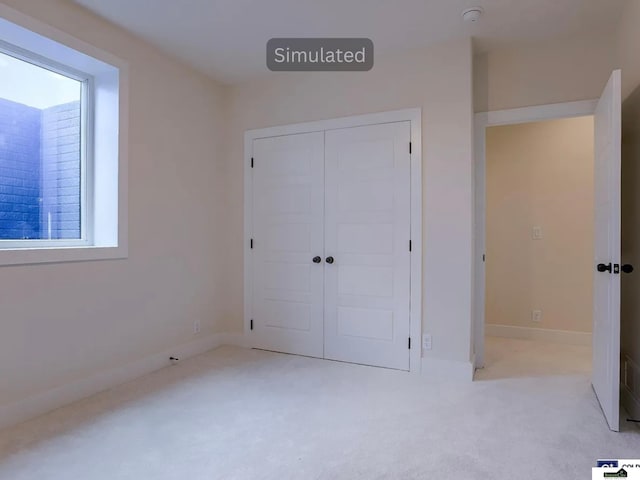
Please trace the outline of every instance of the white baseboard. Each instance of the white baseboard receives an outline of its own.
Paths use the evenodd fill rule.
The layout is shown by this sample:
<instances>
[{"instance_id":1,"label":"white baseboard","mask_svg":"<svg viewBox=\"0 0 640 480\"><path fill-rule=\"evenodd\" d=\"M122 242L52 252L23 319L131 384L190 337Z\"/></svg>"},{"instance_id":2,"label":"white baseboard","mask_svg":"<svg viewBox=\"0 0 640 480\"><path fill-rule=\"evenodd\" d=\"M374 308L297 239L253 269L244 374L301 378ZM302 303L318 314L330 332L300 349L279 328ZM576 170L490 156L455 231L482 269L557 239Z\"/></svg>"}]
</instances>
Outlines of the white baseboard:
<instances>
[{"instance_id":1,"label":"white baseboard","mask_svg":"<svg viewBox=\"0 0 640 480\"><path fill-rule=\"evenodd\" d=\"M429 380L434 381L470 382L473 380L474 368L474 361L467 361L469 362L448 360L430 357L422 357L421 374Z\"/></svg>"},{"instance_id":2,"label":"white baseboard","mask_svg":"<svg viewBox=\"0 0 640 480\"><path fill-rule=\"evenodd\" d=\"M100 392L135 379L170 365L169 356L176 356L182 360L204 353L223 345L231 345L244 346L244 334L214 334L167 350L144 358L129 364L102 372L84 379L54 388L9 405L0 405L0 429L8 427L30 419Z\"/></svg>"},{"instance_id":3,"label":"white baseboard","mask_svg":"<svg viewBox=\"0 0 640 480\"><path fill-rule=\"evenodd\" d=\"M250 343L244 333L223 333L219 334L221 342L220 345L228 345L241 347L246 348L250 348Z\"/></svg>"},{"instance_id":4,"label":"white baseboard","mask_svg":"<svg viewBox=\"0 0 640 480\"><path fill-rule=\"evenodd\" d=\"M485 334L488 336L535 340L553 343L588 346L592 345L592 334L585 332L578 332L536 328L511 326L507 325L485 324Z\"/></svg>"}]
</instances>

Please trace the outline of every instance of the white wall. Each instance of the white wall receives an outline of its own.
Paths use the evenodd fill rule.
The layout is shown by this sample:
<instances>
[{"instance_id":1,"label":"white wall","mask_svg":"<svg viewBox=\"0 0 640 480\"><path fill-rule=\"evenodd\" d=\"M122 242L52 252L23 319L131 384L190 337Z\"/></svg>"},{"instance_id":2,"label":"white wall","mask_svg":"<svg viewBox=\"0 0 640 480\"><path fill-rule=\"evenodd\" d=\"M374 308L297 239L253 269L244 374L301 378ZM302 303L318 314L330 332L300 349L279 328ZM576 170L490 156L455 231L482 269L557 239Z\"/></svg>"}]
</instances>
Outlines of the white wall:
<instances>
[{"instance_id":1,"label":"white wall","mask_svg":"<svg viewBox=\"0 0 640 480\"><path fill-rule=\"evenodd\" d=\"M221 140L225 135L223 89L213 81L166 57L125 32L110 25L69 2L53 0L5 0L3 3L125 60L130 65L129 172L129 258L125 260L8 267L0 267L0 408L57 387L75 382L193 340L192 327L194 320L202 321L201 339L218 331L225 310L224 215L224 197Z\"/></svg>"},{"instance_id":2,"label":"white wall","mask_svg":"<svg viewBox=\"0 0 640 480\"><path fill-rule=\"evenodd\" d=\"M487 54L479 54L474 57L474 107L476 112L490 111L528 106L592 99L599 97L612 71L617 68L615 32L595 32L585 36L575 37L527 46L516 46L499 49Z\"/></svg>"},{"instance_id":3,"label":"white wall","mask_svg":"<svg viewBox=\"0 0 640 480\"><path fill-rule=\"evenodd\" d=\"M623 98L627 98L635 89L640 83L640 58L638 58L638 47L640 44L640 30L638 27L638 21L640 21L640 3L636 0L624 0L626 4L624 12L622 16L616 38L616 57L618 65L622 70L622 90Z\"/></svg>"},{"instance_id":4,"label":"white wall","mask_svg":"<svg viewBox=\"0 0 640 480\"><path fill-rule=\"evenodd\" d=\"M489 127L486 133L486 200L487 204L486 227L486 323L514 327L577 332L591 332L592 326L594 209L594 195L593 116ZM532 310L543 310L542 322L533 322ZM531 238L534 225L542 228L542 239Z\"/></svg>"},{"instance_id":5,"label":"white wall","mask_svg":"<svg viewBox=\"0 0 640 480\"><path fill-rule=\"evenodd\" d=\"M248 129L412 107L422 107L423 143L423 192L424 240L423 285L424 331L433 334L433 350L425 356L456 362L469 362L471 336L472 168L472 119L471 42L466 40L408 53L393 58L377 59L374 69L368 73L294 73L276 74L232 88L232 120L229 181L229 217L234 239L227 249L229 261L235 265L243 265L243 229L242 224L243 183L243 132ZM242 330L242 291L243 281L241 269L235 269L229 279L228 294L236 313L225 325L228 330Z\"/></svg>"}]
</instances>

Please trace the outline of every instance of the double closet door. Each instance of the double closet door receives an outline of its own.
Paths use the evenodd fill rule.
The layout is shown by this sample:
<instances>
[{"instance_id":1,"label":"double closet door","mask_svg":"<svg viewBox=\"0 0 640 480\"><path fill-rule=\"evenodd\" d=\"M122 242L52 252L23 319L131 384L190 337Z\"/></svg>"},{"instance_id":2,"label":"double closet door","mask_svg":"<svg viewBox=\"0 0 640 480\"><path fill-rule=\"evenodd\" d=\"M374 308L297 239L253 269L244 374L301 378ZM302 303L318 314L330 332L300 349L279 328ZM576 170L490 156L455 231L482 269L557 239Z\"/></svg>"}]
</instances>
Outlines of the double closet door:
<instances>
[{"instance_id":1,"label":"double closet door","mask_svg":"<svg viewBox=\"0 0 640 480\"><path fill-rule=\"evenodd\" d=\"M263 349L329 359L405 370L409 369L410 296L410 122L395 122L341 129L257 139L253 141L252 195L252 329L250 333L253 347Z\"/></svg>"}]
</instances>

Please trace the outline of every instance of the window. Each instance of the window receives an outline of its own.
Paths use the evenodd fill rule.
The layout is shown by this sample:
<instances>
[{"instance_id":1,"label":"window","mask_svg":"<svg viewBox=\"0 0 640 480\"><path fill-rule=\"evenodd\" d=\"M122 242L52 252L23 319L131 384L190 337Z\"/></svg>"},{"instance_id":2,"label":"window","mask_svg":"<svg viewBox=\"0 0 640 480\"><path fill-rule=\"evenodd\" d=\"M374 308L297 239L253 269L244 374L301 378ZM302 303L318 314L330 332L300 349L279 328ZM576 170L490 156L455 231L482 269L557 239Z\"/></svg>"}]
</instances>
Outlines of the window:
<instances>
[{"instance_id":1,"label":"window","mask_svg":"<svg viewBox=\"0 0 640 480\"><path fill-rule=\"evenodd\" d=\"M6 7L0 4L0 266L7 265L120 258L127 257L126 126L128 99L126 84L127 65L116 57ZM37 33L46 32L55 39Z\"/></svg>"},{"instance_id":2,"label":"window","mask_svg":"<svg viewBox=\"0 0 640 480\"><path fill-rule=\"evenodd\" d=\"M45 245L44 241L66 245L88 243L91 238L91 218L87 213L87 163L92 161L86 156L89 121L87 122L87 98L92 96L89 76L62 69L14 51L0 51L0 169L0 245L23 246Z\"/></svg>"}]
</instances>

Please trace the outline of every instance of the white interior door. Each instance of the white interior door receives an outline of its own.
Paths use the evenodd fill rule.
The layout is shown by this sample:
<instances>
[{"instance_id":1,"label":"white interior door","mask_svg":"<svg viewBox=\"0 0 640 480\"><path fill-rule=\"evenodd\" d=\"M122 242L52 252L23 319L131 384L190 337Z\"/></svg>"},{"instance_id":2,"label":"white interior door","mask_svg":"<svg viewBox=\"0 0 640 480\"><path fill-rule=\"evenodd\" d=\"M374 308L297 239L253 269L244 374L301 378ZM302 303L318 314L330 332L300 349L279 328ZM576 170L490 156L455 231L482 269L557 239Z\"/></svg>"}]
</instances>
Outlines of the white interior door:
<instances>
[{"instance_id":1,"label":"white interior door","mask_svg":"<svg viewBox=\"0 0 640 480\"><path fill-rule=\"evenodd\" d=\"M405 370L409 370L410 294L410 122L398 122L326 131L325 136L325 316L324 322L325 358ZM326 260L333 257L333 264Z\"/></svg>"},{"instance_id":2,"label":"white interior door","mask_svg":"<svg viewBox=\"0 0 640 480\"><path fill-rule=\"evenodd\" d=\"M593 328L593 387L610 429L615 431L619 431L620 327L620 230L620 212L621 134L621 72L617 69L612 74L597 105L595 116L595 260L597 267L594 283Z\"/></svg>"},{"instance_id":3,"label":"white interior door","mask_svg":"<svg viewBox=\"0 0 640 480\"><path fill-rule=\"evenodd\" d=\"M323 356L323 262L314 263L313 258L323 256L324 232L323 222L324 194L324 132L257 139L253 143L253 299L252 306L253 330L252 341L254 347L283 352L319 357Z\"/></svg>"}]
</instances>

